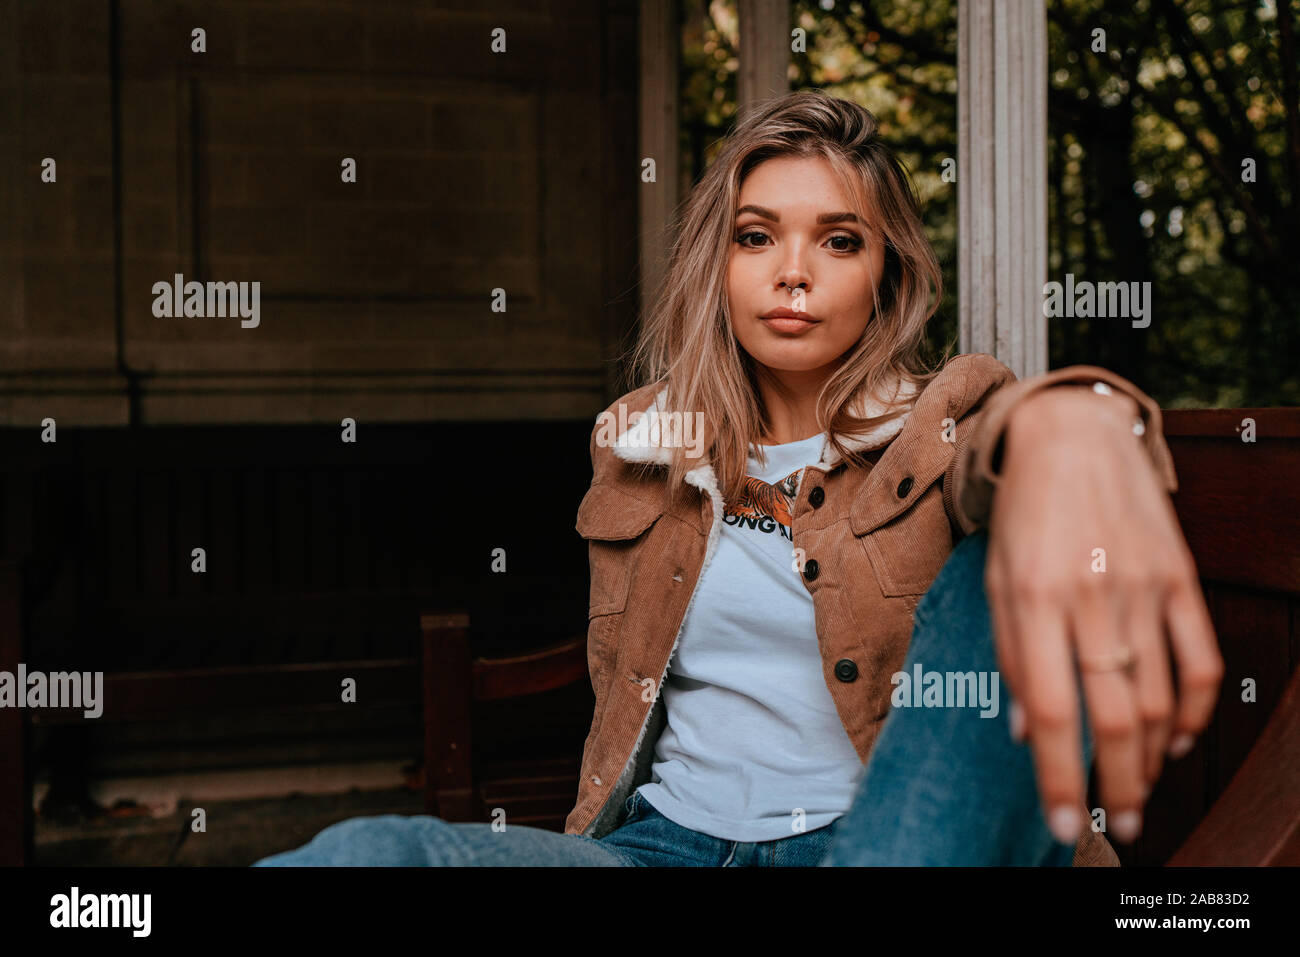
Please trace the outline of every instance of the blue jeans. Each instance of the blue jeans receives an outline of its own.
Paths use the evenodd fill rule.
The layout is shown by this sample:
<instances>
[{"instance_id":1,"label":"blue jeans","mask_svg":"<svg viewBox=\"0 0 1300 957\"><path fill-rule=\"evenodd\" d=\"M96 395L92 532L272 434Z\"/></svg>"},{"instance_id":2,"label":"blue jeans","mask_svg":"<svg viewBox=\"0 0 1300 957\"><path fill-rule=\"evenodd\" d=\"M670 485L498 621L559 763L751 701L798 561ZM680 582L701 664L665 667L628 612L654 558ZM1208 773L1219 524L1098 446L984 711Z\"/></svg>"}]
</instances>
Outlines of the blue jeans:
<instances>
[{"instance_id":1,"label":"blue jeans","mask_svg":"<svg viewBox=\"0 0 1300 957\"><path fill-rule=\"evenodd\" d=\"M997 665L983 581L987 536L981 530L958 543L917 608L904 674L912 675L918 663L924 672L983 672L998 708L978 706L895 707L884 723L848 812L823 828L766 842L726 841L677 825L661 814L636 790L626 799L626 822L599 840L515 824L495 832L489 823L449 823L436 817L388 815L353 818L324 829L305 846L265 858L253 866L378 865L409 866L673 866L1070 865L1074 846L1057 843L1043 820L1029 747L1011 740L1008 721L1010 696L1002 682L992 684ZM1093 741L1081 709L1081 747L1086 769L1091 767Z\"/></svg>"}]
</instances>

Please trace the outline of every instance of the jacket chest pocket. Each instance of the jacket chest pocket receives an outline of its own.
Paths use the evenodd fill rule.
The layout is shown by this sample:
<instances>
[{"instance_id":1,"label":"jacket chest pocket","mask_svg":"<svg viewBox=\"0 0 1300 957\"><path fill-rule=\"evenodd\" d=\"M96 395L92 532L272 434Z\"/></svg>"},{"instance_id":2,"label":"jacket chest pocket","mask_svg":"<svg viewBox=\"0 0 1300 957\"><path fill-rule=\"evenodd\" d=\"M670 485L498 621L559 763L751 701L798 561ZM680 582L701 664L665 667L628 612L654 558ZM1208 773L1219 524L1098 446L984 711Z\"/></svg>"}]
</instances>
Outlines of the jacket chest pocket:
<instances>
[{"instance_id":1,"label":"jacket chest pocket","mask_svg":"<svg viewBox=\"0 0 1300 957\"><path fill-rule=\"evenodd\" d=\"M888 597L918 596L926 591L936 578L952 549L952 532L943 503L941 484L934 483L897 517L865 534L861 540L883 594Z\"/></svg>"},{"instance_id":2,"label":"jacket chest pocket","mask_svg":"<svg viewBox=\"0 0 1300 957\"><path fill-rule=\"evenodd\" d=\"M618 639L634 573L644 554L651 527L663 513L662 507L607 485L593 484L579 506L576 527L589 546L590 588L588 641L587 650L590 676L596 700L593 736L600 723L608 696L608 686L618 653Z\"/></svg>"},{"instance_id":3,"label":"jacket chest pocket","mask_svg":"<svg viewBox=\"0 0 1300 957\"><path fill-rule=\"evenodd\" d=\"M625 608L634 571L643 554L648 531L664 511L662 504L642 499L609 485L593 484L579 506L576 527L580 535L588 542L590 577L589 618L622 612Z\"/></svg>"}]
</instances>

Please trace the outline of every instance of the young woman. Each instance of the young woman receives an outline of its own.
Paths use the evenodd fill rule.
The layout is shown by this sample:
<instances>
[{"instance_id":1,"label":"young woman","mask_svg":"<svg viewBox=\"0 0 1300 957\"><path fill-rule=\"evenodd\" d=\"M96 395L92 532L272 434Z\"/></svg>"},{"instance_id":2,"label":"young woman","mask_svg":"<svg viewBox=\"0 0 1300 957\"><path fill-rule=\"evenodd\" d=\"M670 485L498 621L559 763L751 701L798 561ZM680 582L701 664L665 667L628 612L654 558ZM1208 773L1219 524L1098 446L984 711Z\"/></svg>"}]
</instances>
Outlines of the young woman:
<instances>
[{"instance_id":1,"label":"young woman","mask_svg":"<svg viewBox=\"0 0 1300 957\"><path fill-rule=\"evenodd\" d=\"M601 413L592 436L593 482L578 511L577 530L589 543L591 585L588 653L596 704L576 803L562 835L530 827L395 816L350 819L323 831L308 845L259 864L626 865L1070 864L1115 860L1099 829L1127 843L1140 832L1142 806L1168 755L1182 756L1210 718L1223 668L1194 567L1166 493L1177 487L1156 404L1128 381L1095 366L1073 366L1021 381L989 355L954 356L935 370L918 361L924 326L939 303L940 274L908 178L861 106L805 91L771 101L740 124L685 206L666 285L644 324L634 363L643 384ZM1103 815L1084 805L1094 748Z\"/></svg>"}]
</instances>

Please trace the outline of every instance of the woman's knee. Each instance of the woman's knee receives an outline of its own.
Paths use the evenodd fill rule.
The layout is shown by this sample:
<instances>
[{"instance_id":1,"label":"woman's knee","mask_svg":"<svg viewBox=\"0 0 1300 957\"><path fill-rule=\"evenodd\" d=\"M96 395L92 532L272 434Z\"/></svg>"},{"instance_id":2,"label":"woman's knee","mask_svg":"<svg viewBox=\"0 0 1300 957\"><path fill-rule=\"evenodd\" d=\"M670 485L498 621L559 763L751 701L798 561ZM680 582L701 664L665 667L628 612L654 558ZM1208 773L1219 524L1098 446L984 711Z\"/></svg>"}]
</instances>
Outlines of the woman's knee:
<instances>
[{"instance_id":1,"label":"woman's knee","mask_svg":"<svg viewBox=\"0 0 1300 957\"><path fill-rule=\"evenodd\" d=\"M986 531L980 530L965 537L954 546L917 608L918 615L935 610L941 610L944 606L976 599L984 601L984 573L988 541Z\"/></svg>"},{"instance_id":2,"label":"woman's knee","mask_svg":"<svg viewBox=\"0 0 1300 957\"><path fill-rule=\"evenodd\" d=\"M918 604L914 616L914 643L938 644L941 648L956 651L955 645L975 643L980 654L992 647L992 625L984 582L987 534L982 529L965 537L955 546L936 577Z\"/></svg>"},{"instance_id":3,"label":"woman's knee","mask_svg":"<svg viewBox=\"0 0 1300 957\"><path fill-rule=\"evenodd\" d=\"M311 866L439 866L445 863L444 859L451 835L451 825L435 816L405 816L392 814L351 818L323 828L310 842L297 850L258 863Z\"/></svg>"}]
</instances>

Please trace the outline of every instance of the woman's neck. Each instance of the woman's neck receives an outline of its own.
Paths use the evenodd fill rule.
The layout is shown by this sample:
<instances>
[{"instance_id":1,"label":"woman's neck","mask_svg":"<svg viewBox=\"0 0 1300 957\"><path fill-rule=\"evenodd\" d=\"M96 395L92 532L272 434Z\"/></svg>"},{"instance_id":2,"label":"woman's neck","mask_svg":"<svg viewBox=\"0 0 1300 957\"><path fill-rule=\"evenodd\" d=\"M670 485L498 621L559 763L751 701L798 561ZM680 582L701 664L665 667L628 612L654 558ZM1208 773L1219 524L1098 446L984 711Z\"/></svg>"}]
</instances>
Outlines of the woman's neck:
<instances>
[{"instance_id":1,"label":"woman's neck","mask_svg":"<svg viewBox=\"0 0 1300 957\"><path fill-rule=\"evenodd\" d=\"M756 441L764 445L781 445L812 437L823 431L817 422L816 409L817 398L828 371L820 369L806 372L788 372L770 373L758 376L758 386L767 412L768 430Z\"/></svg>"}]
</instances>

